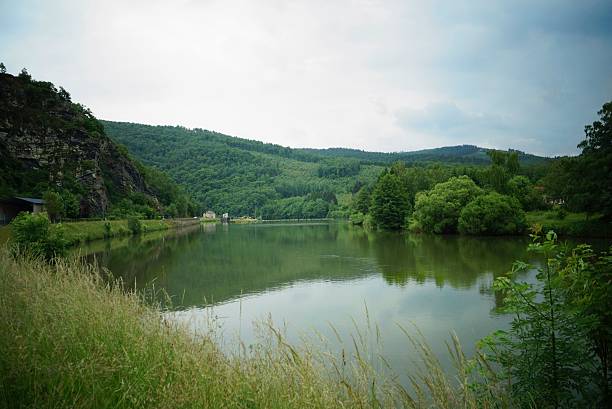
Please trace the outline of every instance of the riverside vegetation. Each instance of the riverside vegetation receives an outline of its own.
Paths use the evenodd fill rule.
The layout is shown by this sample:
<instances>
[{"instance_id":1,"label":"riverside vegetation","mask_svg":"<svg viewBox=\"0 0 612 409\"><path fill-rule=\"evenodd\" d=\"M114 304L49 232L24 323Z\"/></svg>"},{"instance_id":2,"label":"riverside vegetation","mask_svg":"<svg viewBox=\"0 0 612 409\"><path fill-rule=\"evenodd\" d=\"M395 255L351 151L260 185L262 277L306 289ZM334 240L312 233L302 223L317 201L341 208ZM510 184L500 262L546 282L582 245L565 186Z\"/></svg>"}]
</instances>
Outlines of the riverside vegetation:
<instances>
[{"instance_id":1,"label":"riverside vegetation","mask_svg":"<svg viewBox=\"0 0 612 409\"><path fill-rule=\"evenodd\" d=\"M52 222L79 218L148 219L192 216L206 210L260 219L350 218L353 223L385 229L404 229L435 233L493 234L521 234L529 224L538 223L566 235L610 236L611 194L607 177L612 162L611 145L612 103L604 104L599 114L601 118L585 128L586 139L579 145L583 152L578 157L544 158L514 150L499 151L466 145L411 152L379 153L347 149L294 149L225 135L201 129L100 121L86 108L72 101L67 91L48 82L34 80L25 69L16 76L0 72L0 90L0 198L16 196L44 197ZM466 176L479 189L467 188Z\"/></svg>"},{"instance_id":2,"label":"riverside vegetation","mask_svg":"<svg viewBox=\"0 0 612 409\"><path fill-rule=\"evenodd\" d=\"M455 365L451 373L445 371L418 331L397 327L406 334L406 348L416 348L422 358L409 370L411 385L400 385L384 359L384 350L377 348L377 327L366 315L364 327L356 326L354 338L339 352L324 349L324 345L307 343L291 344L270 323L262 322L260 339L250 346L243 345L232 353L222 351L213 321L208 332L195 336L179 323L164 318L156 293L131 291L120 282L107 279L108 272L77 259L53 257L47 262L39 249L54 243L54 237L31 240L0 249L0 304L0 321L4 330L0 336L0 404L4 407L280 407L353 408L556 407L606 407L610 384L609 349L612 332L611 308L612 250L597 255L585 244L570 250L558 245L554 233L534 232L531 250L543 256L535 283L517 282L517 274L530 266L517 261L508 275L496 279L495 289L503 294L503 309L515 316L510 329L497 331L481 341L474 357L465 356L457 338L451 337L448 350ZM30 226L14 236L32 233Z\"/></svg>"},{"instance_id":3,"label":"riverside vegetation","mask_svg":"<svg viewBox=\"0 0 612 409\"><path fill-rule=\"evenodd\" d=\"M609 236L612 217L612 193L608 177L612 169L612 103L606 103L599 112L600 119L585 127L586 138L577 146L583 150L580 156L556 161L542 177L542 189L537 189L533 182L521 169L518 153L512 152L488 151L492 161L490 167L469 169L462 175L451 172L440 172L433 169L408 167L402 162L395 163L381 174L372 186L363 186L356 194L350 219L354 223L395 230L405 228L415 231L439 234L452 233L483 235L498 235L519 234L525 232L529 223L544 225L566 235Z\"/></svg>"}]
</instances>

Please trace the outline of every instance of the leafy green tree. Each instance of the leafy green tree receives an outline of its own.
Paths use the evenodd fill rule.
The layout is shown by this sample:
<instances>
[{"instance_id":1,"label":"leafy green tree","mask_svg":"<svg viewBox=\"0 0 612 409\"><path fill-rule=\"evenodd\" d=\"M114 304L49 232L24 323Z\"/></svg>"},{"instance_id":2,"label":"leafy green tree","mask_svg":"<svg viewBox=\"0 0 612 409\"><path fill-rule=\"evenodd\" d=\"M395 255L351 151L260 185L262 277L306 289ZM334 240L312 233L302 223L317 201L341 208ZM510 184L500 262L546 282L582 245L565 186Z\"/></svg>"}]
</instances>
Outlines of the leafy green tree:
<instances>
[{"instance_id":1,"label":"leafy green tree","mask_svg":"<svg viewBox=\"0 0 612 409\"><path fill-rule=\"evenodd\" d=\"M523 232L526 226L525 214L521 207L519 201L515 198L499 194L500 193L493 192L476 197L462 209L458 222L458 229L461 234L484 235L497 235L514 234Z\"/></svg>"},{"instance_id":2,"label":"leafy green tree","mask_svg":"<svg viewBox=\"0 0 612 409\"><path fill-rule=\"evenodd\" d=\"M67 190L61 191L61 198L63 206L64 212L64 216L75 219L80 216L80 197Z\"/></svg>"},{"instance_id":3,"label":"leafy green tree","mask_svg":"<svg viewBox=\"0 0 612 409\"><path fill-rule=\"evenodd\" d=\"M551 201L558 203L562 203L571 210L581 211L581 205L578 201L578 199L574 193L575 186L575 182L573 174L578 158L559 158L551 163L545 175L542 180L546 197Z\"/></svg>"},{"instance_id":4,"label":"leafy green tree","mask_svg":"<svg viewBox=\"0 0 612 409\"><path fill-rule=\"evenodd\" d=\"M369 212L371 200L371 187L367 186L363 186L359 191L356 196L354 200L353 207L354 210L363 214L367 214Z\"/></svg>"},{"instance_id":5,"label":"leafy green tree","mask_svg":"<svg viewBox=\"0 0 612 409\"><path fill-rule=\"evenodd\" d=\"M612 175L612 101L604 104L602 108L598 113L600 119L585 127L585 139L577 146L583 150L573 173L574 179L581 182L575 184L575 194L581 197L583 208L590 213L601 212L606 220L612 220L612 183L610 183L610 175Z\"/></svg>"},{"instance_id":6,"label":"leafy green tree","mask_svg":"<svg viewBox=\"0 0 612 409\"><path fill-rule=\"evenodd\" d=\"M71 96L69 92L67 90L60 86L59 88L58 95L63 99L67 101L71 101Z\"/></svg>"},{"instance_id":7,"label":"leafy green tree","mask_svg":"<svg viewBox=\"0 0 612 409\"><path fill-rule=\"evenodd\" d=\"M7 72L6 69L5 65L1 62L0 63L0 74L5 74Z\"/></svg>"},{"instance_id":8,"label":"leafy green tree","mask_svg":"<svg viewBox=\"0 0 612 409\"><path fill-rule=\"evenodd\" d=\"M431 233L453 233L457 232L458 220L462 209L471 201L482 193L482 189L477 186L469 177L465 176L451 177L448 181L436 184L432 190L417 193L411 228Z\"/></svg>"},{"instance_id":9,"label":"leafy green tree","mask_svg":"<svg viewBox=\"0 0 612 409\"><path fill-rule=\"evenodd\" d=\"M375 185L372 194L372 200L370 210L374 224L383 229L398 230L404 227L407 217L411 213L411 208L406 190L402 185L399 177L395 174L391 172L385 172L379 179Z\"/></svg>"},{"instance_id":10,"label":"leafy green tree","mask_svg":"<svg viewBox=\"0 0 612 409\"><path fill-rule=\"evenodd\" d=\"M523 209L527 211L541 209L545 207L544 201L541 193L536 190L528 177L521 175L513 176L508 182L507 187L507 193L519 201Z\"/></svg>"},{"instance_id":11,"label":"leafy green tree","mask_svg":"<svg viewBox=\"0 0 612 409\"><path fill-rule=\"evenodd\" d=\"M486 180L487 185L499 193L507 193L507 184L510 178L518 173L520 168L518 152L512 151L507 152L495 150L490 150L487 153L491 160L491 165L487 171Z\"/></svg>"},{"instance_id":12,"label":"leafy green tree","mask_svg":"<svg viewBox=\"0 0 612 409\"><path fill-rule=\"evenodd\" d=\"M568 209L576 211L584 211L590 214L601 213L605 221L612 221L612 184L609 176L612 172L612 102L606 102L598 113L600 119L585 127L585 139L577 146L583 150L577 158L562 158L551 164L548 174L544 178L546 193L550 198L564 204Z\"/></svg>"},{"instance_id":13,"label":"leafy green tree","mask_svg":"<svg viewBox=\"0 0 612 409\"><path fill-rule=\"evenodd\" d=\"M49 217L52 222L56 222L60 220L64 215L64 204L60 195L60 194L54 191L48 191L43 195L43 199L45 202L45 207Z\"/></svg>"},{"instance_id":14,"label":"leafy green tree","mask_svg":"<svg viewBox=\"0 0 612 409\"><path fill-rule=\"evenodd\" d=\"M28 72L26 68L24 66L20 72L18 76L18 78L23 79L27 81L31 81L32 77L31 76Z\"/></svg>"}]
</instances>

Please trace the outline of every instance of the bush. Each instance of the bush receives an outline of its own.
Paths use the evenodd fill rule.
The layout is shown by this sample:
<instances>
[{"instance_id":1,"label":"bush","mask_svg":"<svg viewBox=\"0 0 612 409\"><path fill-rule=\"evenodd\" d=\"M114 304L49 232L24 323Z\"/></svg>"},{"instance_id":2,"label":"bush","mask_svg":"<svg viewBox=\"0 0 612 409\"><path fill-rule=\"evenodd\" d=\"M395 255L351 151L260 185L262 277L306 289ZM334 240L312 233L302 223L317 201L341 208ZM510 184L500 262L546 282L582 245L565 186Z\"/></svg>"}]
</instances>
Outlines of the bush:
<instances>
[{"instance_id":1,"label":"bush","mask_svg":"<svg viewBox=\"0 0 612 409\"><path fill-rule=\"evenodd\" d=\"M138 234L142 233L143 229L143 227L142 223L137 217L131 216L132 217L128 217L127 221L128 225L128 229L134 234Z\"/></svg>"},{"instance_id":2,"label":"bush","mask_svg":"<svg viewBox=\"0 0 612 409\"><path fill-rule=\"evenodd\" d=\"M460 233L478 235L478 234L493 235L514 234L523 232L526 226L525 214L519 202L516 198L504 195L494 192L492 192L478 197L464 207L459 218L458 229Z\"/></svg>"},{"instance_id":3,"label":"bush","mask_svg":"<svg viewBox=\"0 0 612 409\"><path fill-rule=\"evenodd\" d=\"M429 233L455 233L457 229L459 216L463 208L476 197L482 194L482 190L467 176L451 177L447 182L437 184L429 191L417 193L415 201L415 210L413 214L413 218L410 222L410 226Z\"/></svg>"},{"instance_id":4,"label":"bush","mask_svg":"<svg viewBox=\"0 0 612 409\"><path fill-rule=\"evenodd\" d=\"M64 256L66 251L67 245L61 226L52 226L50 221L46 213L37 213L33 214L25 212L21 212L11 223L12 231L15 246L30 252L36 256L41 256L47 259Z\"/></svg>"},{"instance_id":5,"label":"bush","mask_svg":"<svg viewBox=\"0 0 612 409\"><path fill-rule=\"evenodd\" d=\"M365 217L365 215L364 214L360 212L355 212L357 213L352 213L349 218L349 222L354 225L363 225Z\"/></svg>"}]
</instances>

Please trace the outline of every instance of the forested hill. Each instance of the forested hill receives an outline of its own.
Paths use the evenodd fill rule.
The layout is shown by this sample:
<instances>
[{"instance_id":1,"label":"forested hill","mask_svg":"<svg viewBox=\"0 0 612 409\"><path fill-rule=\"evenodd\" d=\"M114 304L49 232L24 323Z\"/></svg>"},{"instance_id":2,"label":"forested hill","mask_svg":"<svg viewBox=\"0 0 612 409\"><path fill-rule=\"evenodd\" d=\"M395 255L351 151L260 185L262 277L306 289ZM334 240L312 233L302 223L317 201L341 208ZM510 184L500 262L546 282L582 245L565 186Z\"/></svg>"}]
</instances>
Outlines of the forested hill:
<instances>
[{"instance_id":1,"label":"forested hill","mask_svg":"<svg viewBox=\"0 0 612 409\"><path fill-rule=\"evenodd\" d=\"M377 153L346 149L294 149L226 135L201 129L189 129L177 126L154 126L131 123L102 121L108 135L116 141L126 146L135 157L147 164L163 170L177 182L183 185L203 208L235 215L248 215L267 218L304 218L346 214L353 193L365 185L371 185L386 166L398 160L411 164L444 169L445 174L466 174L466 167L479 167L490 163L486 150L471 145L401 153ZM525 163L544 162L545 158L521 154L520 159Z\"/></svg>"},{"instance_id":2,"label":"forested hill","mask_svg":"<svg viewBox=\"0 0 612 409\"><path fill-rule=\"evenodd\" d=\"M72 101L69 93L61 87L57 89L51 82L35 81L25 69L19 75L14 76L0 70L0 198L19 196L42 197L46 200L49 215L56 219L99 216L127 216L152 217L163 214L186 215L194 212L195 208L190 209L190 199L166 176L133 160L124 148L117 146L105 133L103 126L88 109Z\"/></svg>"},{"instance_id":3,"label":"forested hill","mask_svg":"<svg viewBox=\"0 0 612 409\"><path fill-rule=\"evenodd\" d=\"M440 163L463 164L490 164L491 160L487 153L489 149L471 145L460 145L404 152L370 152L356 149L338 148L316 149L304 148L296 150L302 153L325 157L334 157L351 158L370 163L387 164L399 161L409 164L414 163L435 162ZM548 158L525 153L520 151L516 151L519 156L519 160L522 165L530 165L544 163Z\"/></svg>"}]
</instances>

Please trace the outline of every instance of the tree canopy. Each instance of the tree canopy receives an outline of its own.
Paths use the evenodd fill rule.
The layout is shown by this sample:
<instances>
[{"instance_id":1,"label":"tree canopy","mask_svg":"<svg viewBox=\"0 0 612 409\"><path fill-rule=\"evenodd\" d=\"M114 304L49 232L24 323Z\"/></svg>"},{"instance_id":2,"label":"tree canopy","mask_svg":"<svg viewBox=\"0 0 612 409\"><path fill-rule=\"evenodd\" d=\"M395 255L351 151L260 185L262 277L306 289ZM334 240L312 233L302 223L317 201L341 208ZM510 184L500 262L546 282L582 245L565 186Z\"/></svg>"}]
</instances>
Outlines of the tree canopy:
<instances>
[{"instance_id":1,"label":"tree canopy","mask_svg":"<svg viewBox=\"0 0 612 409\"><path fill-rule=\"evenodd\" d=\"M457 233L458 221L461 211L469 202L482 193L482 189L475 184L468 176L451 177L447 182L437 183L431 191L421 192L416 195L413 217L421 230L432 233Z\"/></svg>"}]
</instances>

